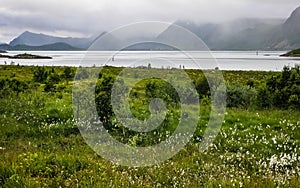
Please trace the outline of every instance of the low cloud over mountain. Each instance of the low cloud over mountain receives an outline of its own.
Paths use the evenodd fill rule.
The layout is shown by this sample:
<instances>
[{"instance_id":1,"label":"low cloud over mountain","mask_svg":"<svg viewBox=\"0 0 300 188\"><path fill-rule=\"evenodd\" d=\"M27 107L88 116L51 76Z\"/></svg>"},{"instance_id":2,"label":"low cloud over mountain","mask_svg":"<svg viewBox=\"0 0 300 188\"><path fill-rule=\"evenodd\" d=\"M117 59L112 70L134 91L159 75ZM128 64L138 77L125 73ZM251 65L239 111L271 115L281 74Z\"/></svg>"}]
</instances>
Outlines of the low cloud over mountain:
<instances>
[{"instance_id":1,"label":"low cloud over mountain","mask_svg":"<svg viewBox=\"0 0 300 188\"><path fill-rule=\"evenodd\" d=\"M300 47L300 6L286 19L260 19L256 18L250 19L238 19L234 21L223 23L215 23L197 24L191 21L178 20L174 24L181 26L192 32L204 41L210 49L215 50L288 50ZM96 39L104 34L103 33L97 37L76 38L66 37L58 37L42 34L38 34L26 31L14 39L7 45L1 45L0 49L16 49L16 46L24 45L21 49L26 50L26 46L30 49L39 49L38 46L43 46L41 49L49 49L44 46L52 45L51 49L56 46L59 50L70 50L87 49ZM117 36L107 34L107 41L97 48L100 50L117 50L122 42ZM185 43L172 31L173 27L171 24L171 26L159 34L157 38L153 38L154 41L161 40L175 40L181 43ZM170 50L174 48L148 43L150 44L145 44L137 45L127 48L131 50ZM137 31L131 35L139 38L144 38L143 33ZM194 44L185 44L185 46L190 46L186 49L198 49Z\"/></svg>"}]
</instances>

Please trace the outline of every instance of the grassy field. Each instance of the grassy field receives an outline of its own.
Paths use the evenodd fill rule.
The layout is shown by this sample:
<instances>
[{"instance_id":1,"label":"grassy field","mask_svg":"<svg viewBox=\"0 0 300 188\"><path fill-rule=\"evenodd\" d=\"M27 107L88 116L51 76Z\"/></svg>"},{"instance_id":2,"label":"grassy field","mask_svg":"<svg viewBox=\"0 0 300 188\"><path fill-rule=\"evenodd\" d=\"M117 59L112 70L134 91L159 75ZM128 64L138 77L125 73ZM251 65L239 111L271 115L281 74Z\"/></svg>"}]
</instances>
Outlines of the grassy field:
<instances>
[{"instance_id":1,"label":"grassy field","mask_svg":"<svg viewBox=\"0 0 300 188\"><path fill-rule=\"evenodd\" d=\"M187 145L180 152L170 159L158 165L138 168L115 165L98 155L86 144L77 127L73 118L72 99L72 79L64 78L63 74L66 72L64 67L45 67L47 71L60 75L61 79L55 84L55 90L43 91L50 79L46 79L45 83L33 81L37 67L25 66L0 66L0 79L18 80L27 84L23 91L8 89L6 85L2 87L0 101L0 187L250 187L299 187L300 181L300 110L270 108L266 109L254 108L227 108L221 130L213 144L205 152L199 152L199 146L201 133L208 120L210 113L209 101L205 98L201 99L201 115L195 135ZM280 75L276 72L232 71L226 71L222 74L227 82L237 82L241 84L246 84L251 80L254 86L263 83L266 78ZM193 80L204 76L201 72L193 70L187 70L188 74ZM110 72L118 73L120 68L110 68ZM141 90L142 84L134 90L145 95ZM140 104L136 103L138 111L142 108Z\"/></svg>"}]
</instances>

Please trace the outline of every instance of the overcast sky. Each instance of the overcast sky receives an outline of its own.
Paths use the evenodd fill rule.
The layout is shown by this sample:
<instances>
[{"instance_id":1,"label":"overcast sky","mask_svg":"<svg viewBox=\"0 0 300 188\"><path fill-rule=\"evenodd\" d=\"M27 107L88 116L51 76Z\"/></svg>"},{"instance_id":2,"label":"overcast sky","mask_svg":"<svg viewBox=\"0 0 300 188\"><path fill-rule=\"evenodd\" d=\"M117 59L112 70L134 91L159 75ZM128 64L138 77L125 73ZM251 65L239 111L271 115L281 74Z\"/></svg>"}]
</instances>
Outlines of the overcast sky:
<instances>
[{"instance_id":1,"label":"overcast sky","mask_svg":"<svg viewBox=\"0 0 300 188\"><path fill-rule=\"evenodd\" d=\"M134 22L147 21L162 21L173 22L179 19L191 20L195 22L221 22L243 17L280 18L287 18L294 9L300 5L300 0L0 0L0 42L9 42L16 36L27 30L35 32L50 34L58 36L74 36L72 37L95 35L103 31L108 31L114 28Z\"/></svg>"}]
</instances>

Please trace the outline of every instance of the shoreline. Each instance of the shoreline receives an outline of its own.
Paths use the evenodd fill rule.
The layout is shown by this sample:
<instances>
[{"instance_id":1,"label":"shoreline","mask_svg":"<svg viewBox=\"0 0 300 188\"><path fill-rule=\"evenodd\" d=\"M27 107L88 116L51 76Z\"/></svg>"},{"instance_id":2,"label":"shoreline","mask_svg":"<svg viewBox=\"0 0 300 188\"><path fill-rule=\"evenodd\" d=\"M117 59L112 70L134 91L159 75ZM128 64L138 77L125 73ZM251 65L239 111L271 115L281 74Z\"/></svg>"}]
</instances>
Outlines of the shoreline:
<instances>
[{"instance_id":1,"label":"shoreline","mask_svg":"<svg viewBox=\"0 0 300 188\"><path fill-rule=\"evenodd\" d=\"M95 66L87 67L76 66L58 65L51 65L53 66L45 65L28 65L16 64L13 62L14 64L0 64L0 69L3 67L29 67L27 68L34 67L57 68L62 68L67 67L79 69L78 68L90 69L88 68L96 68L100 69L107 68L124 69L128 68L129 69L148 69L146 68L136 67L132 67L114 66L107 65L105 66L99 66L93 67ZM240 72L263 73L278 73L284 71L282 70L275 71L257 70L234 70L210 69L187 69L169 68L171 69L164 68L166 69L158 68L152 68L150 69L155 69L161 71L179 70L190 71L207 71L207 72L211 71L230 72ZM300 66L300 65L296 64L296 66Z\"/></svg>"}]
</instances>

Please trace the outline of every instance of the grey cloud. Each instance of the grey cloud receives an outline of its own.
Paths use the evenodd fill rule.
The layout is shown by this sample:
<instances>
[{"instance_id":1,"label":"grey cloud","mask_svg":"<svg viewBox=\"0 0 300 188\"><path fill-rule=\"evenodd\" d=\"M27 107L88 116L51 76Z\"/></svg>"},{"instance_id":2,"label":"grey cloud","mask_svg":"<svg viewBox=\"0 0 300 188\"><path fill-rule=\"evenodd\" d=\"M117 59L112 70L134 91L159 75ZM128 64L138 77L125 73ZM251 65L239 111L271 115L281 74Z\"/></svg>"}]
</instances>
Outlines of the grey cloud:
<instances>
[{"instance_id":1,"label":"grey cloud","mask_svg":"<svg viewBox=\"0 0 300 188\"><path fill-rule=\"evenodd\" d=\"M220 22L235 19L241 17L286 18L299 4L298 0L237 0L147 0L130 0L126 1L122 0L80 0L76 1L72 0L20 0L16 1L8 0L0 0L0 37L0 41L8 41L13 37L26 30L41 31L56 33L59 35L62 33L76 33L84 35L89 35L99 33L105 30L110 30L116 27L135 22L155 20L156 21L165 21L172 22L181 19L191 20L195 22Z\"/></svg>"}]
</instances>

